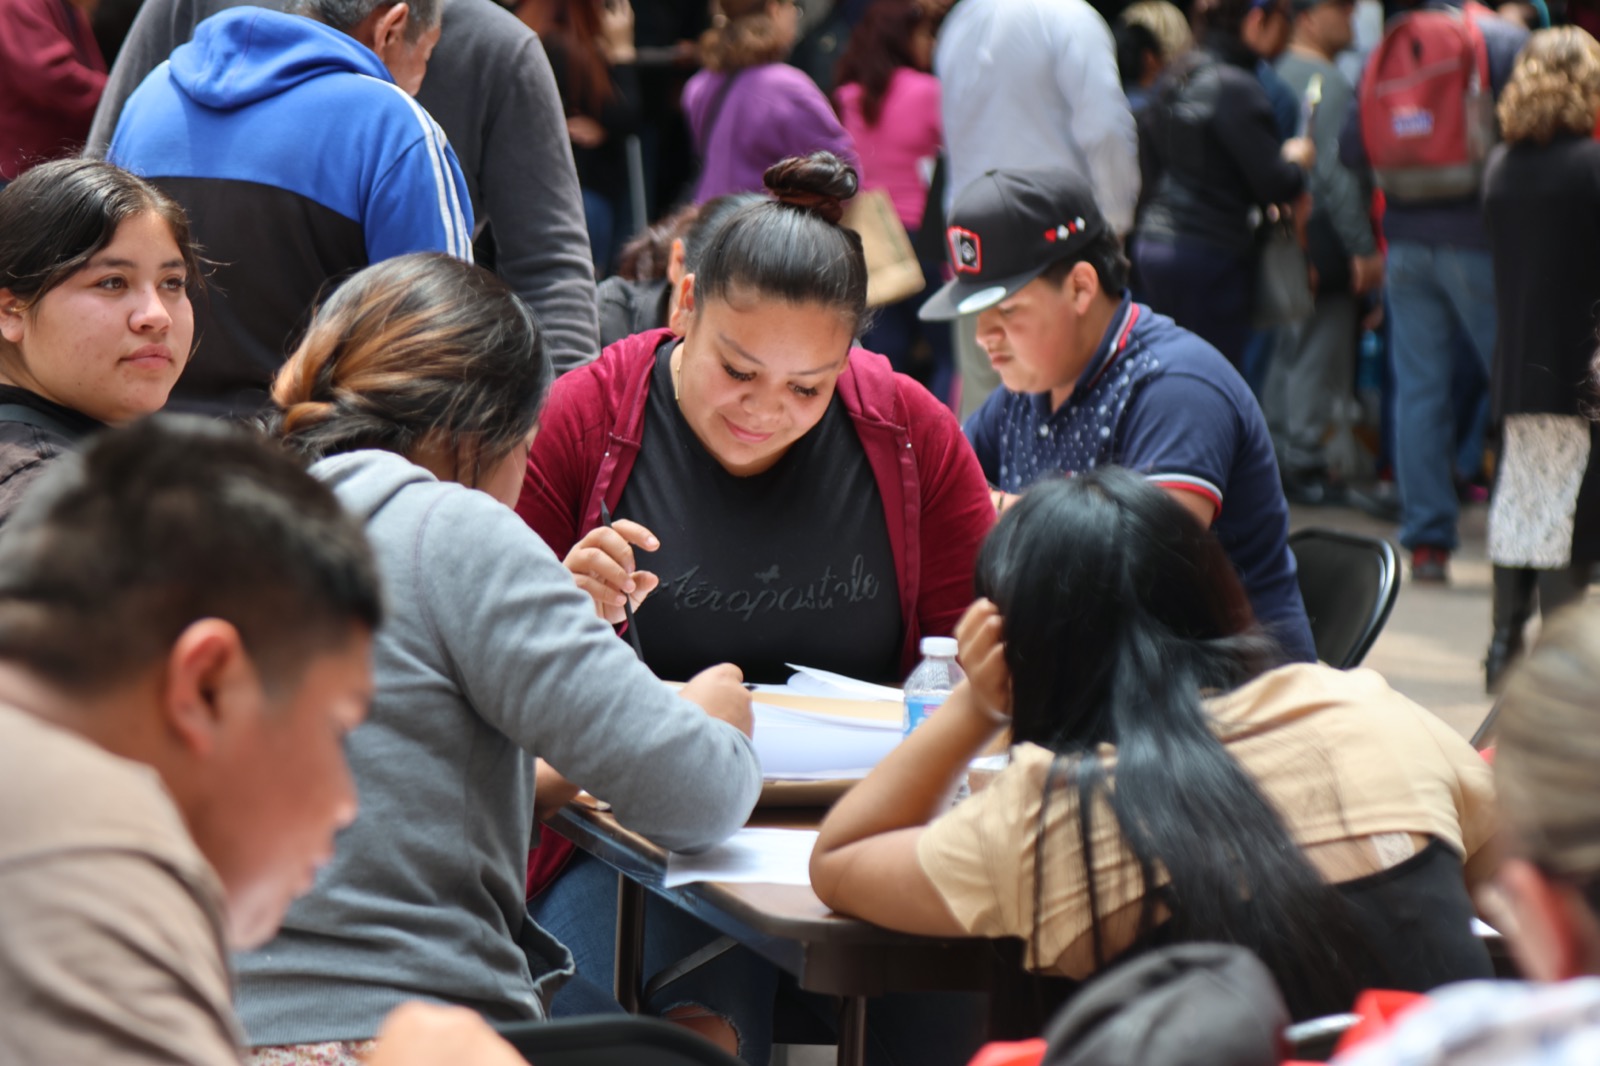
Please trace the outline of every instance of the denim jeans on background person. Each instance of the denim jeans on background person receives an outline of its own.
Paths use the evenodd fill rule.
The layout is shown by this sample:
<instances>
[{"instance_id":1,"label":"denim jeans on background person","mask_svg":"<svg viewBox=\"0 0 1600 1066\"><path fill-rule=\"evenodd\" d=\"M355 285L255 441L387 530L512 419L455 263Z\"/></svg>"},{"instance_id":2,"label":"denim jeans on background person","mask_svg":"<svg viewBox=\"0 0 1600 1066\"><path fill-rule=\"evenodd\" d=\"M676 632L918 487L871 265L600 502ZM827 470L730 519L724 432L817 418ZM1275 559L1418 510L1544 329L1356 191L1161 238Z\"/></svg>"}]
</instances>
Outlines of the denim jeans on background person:
<instances>
[{"instance_id":1,"label":"denim jeans on background person","mask_svg":"<svg viewBox=\"0 0 1600 1066\"><path fill-rule=\"evenodd\" d=\"M1467 352L1488 375L1495 341L1496 325L1492 262L1487 251L1395 241L1389 245L1387 272L1395 392L1396 476L1402 505L1401 544L1409 549L1428 545L1454 551L1459 545L1457 525L1459 513L1455 477L1459 448L1453 390L1458 352Z\"/></svg>"},{"instance_id":2,"label":"denim jeans on background person","mask_svg":"<svg viewBox=\"0 0 1600 1066\"><path fill-rule=\"evenodd\" d=\"M603 278L609 273L617 221L615 207L609 198L590 188L581 188L581 193L586 225L597 279Z\"/></svg>"},{"instance_id":3,"label":"denim jeans on background person","mask_svg":"<svg viewBox=\"0 0 1600 1066\"><path fill-rule=\"evenodd\" d=\"M799 990L792 979L752 951L738 945L667 987L643 1006L657 1016L685 1004L701 1005L732 1023L740 1038L740 1058L751 1066L764 1066L770 1060L774 1015L781 996L790 1016L798 1014L824 1034L836 1034L837 999ZM528 905L529 916L573 952L579 972L553 998L550 1014L557 1019L622 1011L613 994L618 872L591 856L578 851L560 877ZM969 1060L984 1038L985 1004L981 996L951 993L912 993L874 997L868 1004L867 1060L870 1066L959 1066ZM646 892L644 971L645 980L719 937L718 932L656 895Z\"/></svg>"}]
</instances>

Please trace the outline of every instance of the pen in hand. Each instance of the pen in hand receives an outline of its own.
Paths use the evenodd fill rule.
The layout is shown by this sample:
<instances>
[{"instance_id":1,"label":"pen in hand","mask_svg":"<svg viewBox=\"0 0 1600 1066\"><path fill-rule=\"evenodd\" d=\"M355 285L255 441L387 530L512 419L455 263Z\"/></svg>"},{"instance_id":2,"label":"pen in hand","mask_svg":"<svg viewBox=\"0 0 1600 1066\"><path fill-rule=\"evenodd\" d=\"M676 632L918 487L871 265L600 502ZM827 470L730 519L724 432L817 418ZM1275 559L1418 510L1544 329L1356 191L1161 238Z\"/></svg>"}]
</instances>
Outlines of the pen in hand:
<instances>
[{"instance_id":1,"label":"pen in hand","mask_svg":"<svg viewBox=\"0 0 1600 1066\"><path fill-rule=\"evenodd\" d=\"M625 624L629 642L638 658L643 662L645 658L637 628L630 596L624 593L624 605ZM600 505L600 517L603 524L608 527L612 526L612 518L607 505L602 498Z\"/></svg>"}]
</instances>

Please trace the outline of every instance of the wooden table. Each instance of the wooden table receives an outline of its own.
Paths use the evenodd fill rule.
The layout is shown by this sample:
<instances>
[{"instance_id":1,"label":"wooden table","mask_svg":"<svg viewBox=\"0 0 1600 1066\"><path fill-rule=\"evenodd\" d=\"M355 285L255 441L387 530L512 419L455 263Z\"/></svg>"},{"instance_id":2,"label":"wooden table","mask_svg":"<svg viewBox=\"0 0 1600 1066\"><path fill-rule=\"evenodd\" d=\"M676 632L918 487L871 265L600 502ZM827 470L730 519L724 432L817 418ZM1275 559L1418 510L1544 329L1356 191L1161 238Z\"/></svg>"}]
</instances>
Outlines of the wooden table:
<instances>
[{"instance_id":1,"label":"wooden table","mask_svg":"<svg viewBox=\"0 0 1600 1066\"><path fill-rule=\"evenodd\" d=\"M865 1014L867 998L889 992L942 991L981 991L990 988L996 957L994 943L980 938L938 939L899 933L831 912L808 886L702 882L664 889L667 851L618 824L613 816L573 803L553 817L550 825L585 851L619 871L615 992L620 1003L632 1013L639 1010L644 977L642 972L645 890L652 891L795 976L801 989L842 997L838 1060L841 1066L860 1066L865 1060ZM824 812L814 809L757 810L751 826L815 829Z\"/></svg>"}]
</instances>

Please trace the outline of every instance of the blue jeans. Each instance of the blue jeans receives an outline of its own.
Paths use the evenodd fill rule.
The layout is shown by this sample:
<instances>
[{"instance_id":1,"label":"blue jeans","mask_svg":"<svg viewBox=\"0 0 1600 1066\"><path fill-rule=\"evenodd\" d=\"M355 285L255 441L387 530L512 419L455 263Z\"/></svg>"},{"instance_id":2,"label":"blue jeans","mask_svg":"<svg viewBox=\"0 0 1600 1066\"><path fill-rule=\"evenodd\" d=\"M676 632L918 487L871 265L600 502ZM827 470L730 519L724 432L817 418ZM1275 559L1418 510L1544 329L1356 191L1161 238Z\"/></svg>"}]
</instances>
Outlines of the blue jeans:
<instances>
[{"instance_id":1,"label":"blue jeans","mask_svg":"<svg viewBox=\"0 0 1600 1066\"><path fill-rule=\"evenodd\" d=\"M1458 504L1454 477L1459 449L1452 386L1459 352L1476 360L1486 378L1490 367L1496 331L1493 272L1488 251L1395 242L1389 248L1388 275L1396 401L1396 474L1402 508L1400 540L1403 547L1435 546L1454 551L1458 544Z\"/></svg>"},{"instance_id":2,"label":"blue jeans","mask_svg":"<svg viewBox=\"0 0 1600 1066\"><path fill-rule=\"evenodd\" d=\"M770 1059L775 1011L781 997L785 1015L830 1040L836 1031L836 1000L797 989L792 979L746 948L736 946L662 990L644 1005L647 1012L659 1015L685 1005L697 1005L730 1022L738 1035L741 1060L752 1066L764 1066ZM617 872L603 863L579 851L561 876L528 905L529 915L573 952L578 974L552 1000L551 1015L560 1018L622 1011L613 994ZM870 1066L961 1066L982 1042L986 1003L979 996L952 993L882 995L868 1004L867 1058ZM646 895L644 973L647 979L718 937L716 931L651 892Z\"/></svg>"},{"instance_id":3,"label":"blue jeans","mask_svg":"<svg viewBox=\"0 0 1600 1066\"><path fill-rule=\"evenodd\" d=\"M617 212L614 204L605 196L589 188L582 188L581 193L588 235L597 278L602 278L609 273Z\"/></svg>"}]
</instances>

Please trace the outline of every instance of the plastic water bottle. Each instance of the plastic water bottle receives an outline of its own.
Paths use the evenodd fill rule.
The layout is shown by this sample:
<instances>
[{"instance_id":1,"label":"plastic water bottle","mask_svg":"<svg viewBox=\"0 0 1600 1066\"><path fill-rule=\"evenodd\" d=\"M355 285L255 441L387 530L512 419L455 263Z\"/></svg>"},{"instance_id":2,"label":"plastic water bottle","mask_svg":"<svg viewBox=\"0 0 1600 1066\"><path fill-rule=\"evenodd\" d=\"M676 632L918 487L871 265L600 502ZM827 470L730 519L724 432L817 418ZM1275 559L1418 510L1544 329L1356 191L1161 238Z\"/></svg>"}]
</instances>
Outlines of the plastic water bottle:
<instances>
[{"instance_id":1,"label":"plastic water bottle","mask_svg":"<svg viewBox=\"0 0 1600 1066\"><path fill-rule=\"evenodd\" d=\"M956 685L965 677L956 661L957 641L949 637L924 637L919 644L923 658L907 679L904 686L904 701L905 707L904 734L908 735L914 730L946 700Z\"/></svg>"}]
</instances>

